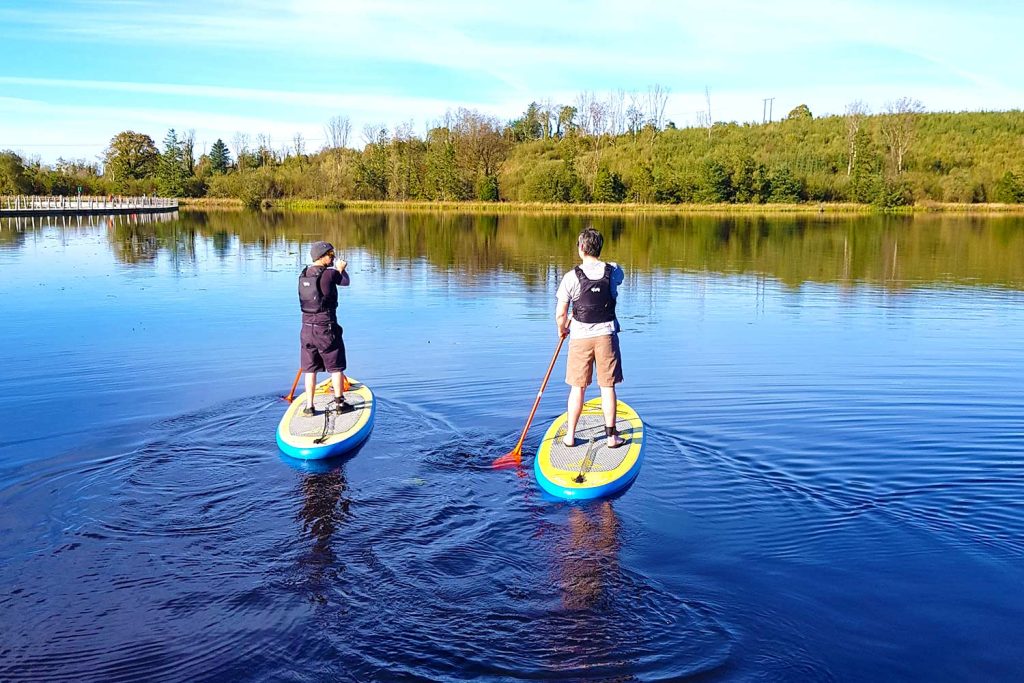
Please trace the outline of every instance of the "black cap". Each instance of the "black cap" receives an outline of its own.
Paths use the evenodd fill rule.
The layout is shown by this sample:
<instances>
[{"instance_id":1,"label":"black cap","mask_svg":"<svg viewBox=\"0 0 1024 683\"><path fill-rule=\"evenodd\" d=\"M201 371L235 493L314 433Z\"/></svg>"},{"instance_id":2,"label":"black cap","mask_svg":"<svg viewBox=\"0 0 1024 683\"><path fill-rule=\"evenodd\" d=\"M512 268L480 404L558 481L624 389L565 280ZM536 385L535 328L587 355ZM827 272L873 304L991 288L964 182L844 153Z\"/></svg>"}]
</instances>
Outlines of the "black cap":
<instances>
[{"instance_id":1,"label":"black cap","mask_svg":"<svg viewBox=\"0 0 1024 683\"><path fill-rule=\"evenodd\" d=\"M318 241L313 244L310 249L310 256L313 261L317 261L328 253L335 250L334 249L333 245L325 241Z\"/></svg>"}]
</instances>

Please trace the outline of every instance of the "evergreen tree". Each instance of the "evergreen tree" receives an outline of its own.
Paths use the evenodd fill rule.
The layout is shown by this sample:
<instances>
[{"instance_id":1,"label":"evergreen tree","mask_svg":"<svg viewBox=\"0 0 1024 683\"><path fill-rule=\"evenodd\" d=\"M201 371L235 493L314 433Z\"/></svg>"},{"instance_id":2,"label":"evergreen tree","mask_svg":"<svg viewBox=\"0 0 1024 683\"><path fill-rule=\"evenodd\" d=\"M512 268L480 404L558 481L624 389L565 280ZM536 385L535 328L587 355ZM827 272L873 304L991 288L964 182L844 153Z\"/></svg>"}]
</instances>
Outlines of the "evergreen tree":
<instances>
[{"instance_id":1,"label":"evergreen tree","mask_svg":"<svg viewBox=\"0 0 1024 683\"><path fill-rule=\"evenodd\" d=\"M209 153L210 171L214 174L222 174L226 173L230 164L230 158L228 148L222 139L218 138L211 148Z\"/></svg>"},{"instance_id":2,"label":"evergreen tree","mask_svg":"<svg viewBox=\"0 0 1024 683\"><path fill-rule=\"evenodd\" d=\"M726 168L716 160L710 159L703 163L698 176L696 201L703 203L719 203L731 201L733 195L730 176Z\"/></svg>"},{"instance_id":3,"label":"evergreen tree","mask_svg":"<svg viewBox=\"0 0 1024 683\"><path fill-rule=\"evenodd\" d=\"M767 201L774 203L795 203L801 201L803 193L803 188L802 184L791 171L788 166L782 166L774 169L770 175L771 191Z\"/></svg>"},{"instance_id":4,"label":"evergreen tree","mask_svg":"<svg viewBox=\"0 0 1024 683\"><path fill-rule=\"evenodd\" d=\"M157 173L157 186L161 195L171 197L184 197L188 176L184 155L184 151L174 129L170 129L164 141L164 150L159 159Z\"/></svg>"},{"instance_id":5,"label":"evergreen tree","mask_svg":"<svg viewBox=\"0 0 1024 683\"><path fill-rule=\"evenodd\" d=\"M622 201L625 195L625 188L619 175L610 171L607 167L601 166L596 173L593 194L593 201L599 203L618 203Z\"/></svg>"}]
</instances>

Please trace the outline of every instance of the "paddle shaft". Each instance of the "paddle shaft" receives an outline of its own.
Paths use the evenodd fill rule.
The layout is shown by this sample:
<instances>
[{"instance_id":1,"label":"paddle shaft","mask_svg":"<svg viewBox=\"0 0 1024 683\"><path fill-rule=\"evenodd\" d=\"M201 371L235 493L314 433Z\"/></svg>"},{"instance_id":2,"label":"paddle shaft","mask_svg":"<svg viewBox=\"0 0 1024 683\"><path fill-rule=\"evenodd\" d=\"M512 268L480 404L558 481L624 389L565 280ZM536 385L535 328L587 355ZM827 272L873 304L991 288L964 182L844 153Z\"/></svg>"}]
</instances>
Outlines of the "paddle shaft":
<instances>
[{"instance_id":1,"label":"paddle shaft","mask_svg":"<svg viewBox=\"0 0 1024 683\"><path fill-rule=\"evenodd\" d=\"M536 412L549 379L567 334L566 336L561 336L546 373L544 377L529 416L519 439L512 453L521 453L522 446Z\"/></svg>"},{"instance_id":2,"label":"paddle shaft","mask_svg":"<svg viewBox=\"0 0 1024 683\"><path fill-rule=\"evenodd\" d=\"M298 385L300 378L302 374L302 369L300 368L297 373L289 394L285 398L286 401L291 402L294 398L295 391Z\"/></svg>"}]
</instances>

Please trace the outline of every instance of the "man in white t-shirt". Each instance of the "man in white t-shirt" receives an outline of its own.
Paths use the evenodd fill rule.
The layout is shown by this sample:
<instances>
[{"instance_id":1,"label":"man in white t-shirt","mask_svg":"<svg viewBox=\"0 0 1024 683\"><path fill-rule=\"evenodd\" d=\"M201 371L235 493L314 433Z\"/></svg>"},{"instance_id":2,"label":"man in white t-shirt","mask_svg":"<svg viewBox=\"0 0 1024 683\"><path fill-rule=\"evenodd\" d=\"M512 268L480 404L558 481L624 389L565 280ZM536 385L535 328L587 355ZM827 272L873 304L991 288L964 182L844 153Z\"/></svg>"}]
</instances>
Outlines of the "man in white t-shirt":
<instances>
[{"instance_id":1,"label":"man in white t-shirt","mask_svg":"<svg viewBox=\"0 0 1024 683\"><path fill-rule=\"evenodd\" d=\"M564 442L568 446L575 445L575 431L583 406L585 389L591 383L595 365L600 388L608 447L615 448L624 442L616 430L616 411L617 401L615 385L622 381L621 356L618 338L619 326L615 313L617 289L624 279L624 272L616 263L606 263L599 259L603 246L603 237L596 229L588 228L579 235L577 245L581 263L563 277L557 291L556 326L560 336L569 335L569 347L565 382L570 385L567 431ZM572 318L568 318L570 301L572 305Z\"/></svg>"}]
</instances>

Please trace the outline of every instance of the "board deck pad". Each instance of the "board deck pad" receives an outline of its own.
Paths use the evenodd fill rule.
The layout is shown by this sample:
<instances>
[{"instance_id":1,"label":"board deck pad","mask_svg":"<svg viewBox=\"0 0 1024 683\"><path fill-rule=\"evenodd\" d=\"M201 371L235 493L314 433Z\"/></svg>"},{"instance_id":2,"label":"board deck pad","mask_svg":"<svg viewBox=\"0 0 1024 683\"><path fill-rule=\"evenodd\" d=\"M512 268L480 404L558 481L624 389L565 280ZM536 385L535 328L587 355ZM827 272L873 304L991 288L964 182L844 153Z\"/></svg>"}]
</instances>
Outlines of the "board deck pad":
<instances>
[{"instance_id":1,"label":"board deck pad","mask_svg":"<svg viewBox=\"0 0 1024 683\"><path fill-rule=\"evenodd\" d=\"M306 417L297 411L289 424L289 433L293 436L307 436L318 437L324 433L324 426L325 420L324 411L334 400L333 394L315 393L313 402L316 415ZM343 394L346 401L352 406L353 410L341 414L333 413L327 416L328 429L327 436L344 433L352 429L359 418L361 411L366 407L363 399L357 392L349 391Z\"/></svg>"},{"instance_id":2,"label":"board deck pad","mask_svg":"<svg viewBox=\"0 0 1024 683\"><path fill-rule=\"evenodd\" d=\"M577 423L576 436L576 445L570 448L565 446L563 442L566 431L564 424L559 430L551 445L550 458L552 466L565 471L580 472L585 459L593 461L585 472L598 472L614 470L621 465L627 455L632 430L629 421L617 419L616 424L620 437L626 442L614 449L606 447L607 440L604 429L604 414L583 413ZM594 439L593 450L590 449L590 439Z\"/></svg>"}]
</instances>

